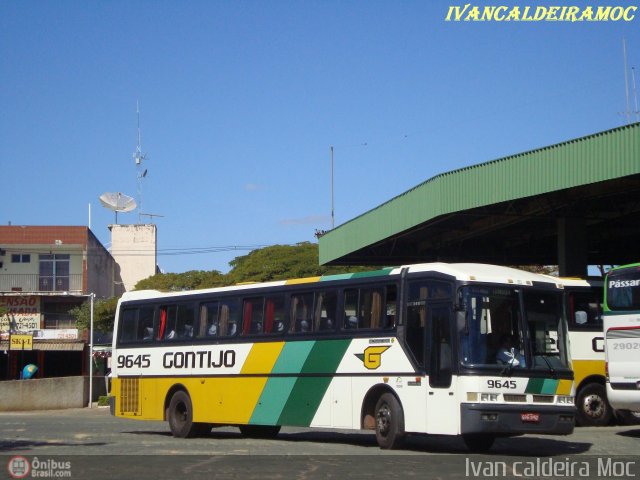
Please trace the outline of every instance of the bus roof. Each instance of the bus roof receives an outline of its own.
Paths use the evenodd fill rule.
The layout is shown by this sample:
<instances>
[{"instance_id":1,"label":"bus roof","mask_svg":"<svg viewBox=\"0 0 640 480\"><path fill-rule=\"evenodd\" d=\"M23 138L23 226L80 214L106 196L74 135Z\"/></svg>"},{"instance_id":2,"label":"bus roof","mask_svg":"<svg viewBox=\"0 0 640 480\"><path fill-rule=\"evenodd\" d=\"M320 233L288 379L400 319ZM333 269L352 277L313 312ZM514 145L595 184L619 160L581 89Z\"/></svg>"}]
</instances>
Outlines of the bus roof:
<instances>
[{"instance_id":1,"label":"bus roof","mask_svg":"<svg viewBox=\"0 0 640 480\"><path fill-rule=\"evenodd\" d=\"M155 290L146 290L126 292L122 297L123 301L139 300L160 297L182 296L191 294L214 293L221 293L280 286L293 285L351 279L380 277L398 275L405 269L409 273L432 272L448 275L462 281L496 283L516 285L531 285L535 282L549 283L561 288L564 283L557 278L508 267L484 264L470 263L437 263L432 263L408 265L401 267L393 267L370 271L294 279L278 281L239 284L230 286L206 289L171 292L162 292ZM585 281L571 280L577 284L587 285Z\"/></svg>"}]
</instances>

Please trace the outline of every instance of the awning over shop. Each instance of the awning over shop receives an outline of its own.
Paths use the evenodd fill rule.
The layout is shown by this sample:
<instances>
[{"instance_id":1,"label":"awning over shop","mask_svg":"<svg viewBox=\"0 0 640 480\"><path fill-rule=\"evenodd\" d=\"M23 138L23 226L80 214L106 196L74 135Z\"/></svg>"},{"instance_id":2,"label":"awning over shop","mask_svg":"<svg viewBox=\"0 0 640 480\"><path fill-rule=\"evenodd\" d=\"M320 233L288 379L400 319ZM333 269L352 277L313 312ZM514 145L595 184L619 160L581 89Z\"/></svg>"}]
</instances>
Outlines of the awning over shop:
<instances>
[{"instance_id":1,"label":"awning over shop","mask_svg":"<svg viewBox=\"0 0 640 480\"><path fill-rule=\"evenodd\" d=\"M40 341L34 338L33 345L33 350L48 351L83 351L85 347L85 343L76 341L75 342L55 341ZM0 344L0 350L9 350L9 341L2 341Z\"/></svg>"}]
</instances>

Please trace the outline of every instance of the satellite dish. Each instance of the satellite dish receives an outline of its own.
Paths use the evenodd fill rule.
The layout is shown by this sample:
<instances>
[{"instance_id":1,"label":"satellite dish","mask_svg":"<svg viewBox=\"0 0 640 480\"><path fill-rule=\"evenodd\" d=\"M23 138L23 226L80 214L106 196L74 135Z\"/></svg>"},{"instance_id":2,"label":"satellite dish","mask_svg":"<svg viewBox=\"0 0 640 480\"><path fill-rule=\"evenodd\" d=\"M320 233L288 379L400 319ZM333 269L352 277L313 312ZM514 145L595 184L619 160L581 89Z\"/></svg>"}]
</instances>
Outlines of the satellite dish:
<instances>
[{"instance_id":1,"label":"satellite dish","mask_svg":"<svg viewBox=\"0 0 640 480\"><path fill-rule=\"evenodd\" d=\"M129 212L134 210L137 206L135 200L129 196L119 192L108 192L101 195L99 199L103 206L115 212L116 220L117 225L117 212Z\"/></svg>"}]
</instances>

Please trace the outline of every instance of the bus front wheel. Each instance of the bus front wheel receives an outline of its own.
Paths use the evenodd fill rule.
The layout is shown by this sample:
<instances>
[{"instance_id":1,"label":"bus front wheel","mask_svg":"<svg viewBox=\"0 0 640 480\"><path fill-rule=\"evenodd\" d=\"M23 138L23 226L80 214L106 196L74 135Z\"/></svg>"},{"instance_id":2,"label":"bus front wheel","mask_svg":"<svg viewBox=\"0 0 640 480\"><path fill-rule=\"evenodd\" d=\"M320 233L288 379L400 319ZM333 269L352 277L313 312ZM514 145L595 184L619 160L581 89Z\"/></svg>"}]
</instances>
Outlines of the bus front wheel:
<instances>
[{"instance_id":1,"label":"bus front wheel","mask_svg":"<svg viewBox=\"0 0 640 480\"><path fill-rule=\"evenodd\" d=\"M384 393L378 401L375 408L376 424L376 439L379 446L384 449L395 449L400 447L405 437L404 424L404 415L403 410L397 398L392 393Z\"/></svg>"},{"instance_id":2,"label":"bus front wheel","mask_svg":"<svg viewBox=\"0 0 640 480\"><path fill-rule=\"evenodd\" d=\"M172 395L168 409L167 416L171 431L174 437L183 438L190 438L202 433L202 429L201 424L193 423L193 411L191 399L186 392L179 390Z\"/></svg>"},{"instance_id":3,"label":"bus front wheel","mask_svg":"<svg viewBox=\"0 0 640 480\"><path fill-rule=\"evenodd\" d=\"M576 420L577 425L582 426L605 426L609 424L612 417L612 409L607 400L605 387L601 384L597 383L589 383L580 389L576 398L576 405L577 409Z\"/></svg>"}]
</instances>

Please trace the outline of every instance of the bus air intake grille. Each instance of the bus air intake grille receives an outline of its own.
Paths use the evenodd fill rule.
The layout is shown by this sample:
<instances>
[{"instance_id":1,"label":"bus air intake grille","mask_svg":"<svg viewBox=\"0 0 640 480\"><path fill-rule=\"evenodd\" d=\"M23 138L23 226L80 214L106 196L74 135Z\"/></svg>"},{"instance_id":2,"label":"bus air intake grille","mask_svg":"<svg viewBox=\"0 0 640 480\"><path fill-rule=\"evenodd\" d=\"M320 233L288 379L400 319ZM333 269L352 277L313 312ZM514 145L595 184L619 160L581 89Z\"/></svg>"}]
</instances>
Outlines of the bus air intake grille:
<instances>
[{"instance_id":1,"label":"bus air intake grille","mask_svg":"<svg viewBox=\"0 0 640 480\"><path fill-rule=\"evenodd\" d=\"M533 395L533 402L536 403L550 403L548 404L554 403L554 396L552 395Z\"/></svg>"},{"instance_id":2,"label":"bus air intake grille","mask_svg":"<svg viewBox=\"0 0 640 480\"><path fill-rule=\"evenodd\" d=\"M139 402L139 378L123 378L121 381L121 390L120 413L126 415L140 415Z\"/></svg>"},{"instance_id":3,"label":"bus air intake grille","mask_svg":"<svg viewBox=\"0 0 640 480\"><path fill-rule=\"evenodd\" d=\"M504 394L504 401L509 402L526 403L526 395L522 394Z\"/></svg>"}]
</instances>

